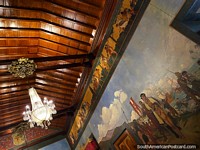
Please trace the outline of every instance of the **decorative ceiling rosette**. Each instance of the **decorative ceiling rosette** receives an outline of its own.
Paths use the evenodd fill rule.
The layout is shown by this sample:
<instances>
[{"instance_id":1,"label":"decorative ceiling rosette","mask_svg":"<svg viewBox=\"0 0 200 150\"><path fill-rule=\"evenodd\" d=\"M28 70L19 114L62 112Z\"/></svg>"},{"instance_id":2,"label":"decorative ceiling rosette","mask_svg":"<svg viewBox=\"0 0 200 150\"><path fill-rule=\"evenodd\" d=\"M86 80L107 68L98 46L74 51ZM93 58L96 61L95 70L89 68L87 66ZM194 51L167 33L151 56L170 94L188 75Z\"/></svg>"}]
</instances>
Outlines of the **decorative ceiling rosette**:
<instances>
[{"instance_id":1,"label":"decorative ceiling rosette","mask_svg":"<svg viewBox=\"0 0 200 150\"><path fill-rule=\"evenodd\" d=\"M37 66L34 62L34 60L29 60L29 58L20 58L16 61L13 61L11 65L8 66L8 71L13 75L16 77L24 78L29 76L33 74L37 67Z\"/></svg>"}]
</instances>

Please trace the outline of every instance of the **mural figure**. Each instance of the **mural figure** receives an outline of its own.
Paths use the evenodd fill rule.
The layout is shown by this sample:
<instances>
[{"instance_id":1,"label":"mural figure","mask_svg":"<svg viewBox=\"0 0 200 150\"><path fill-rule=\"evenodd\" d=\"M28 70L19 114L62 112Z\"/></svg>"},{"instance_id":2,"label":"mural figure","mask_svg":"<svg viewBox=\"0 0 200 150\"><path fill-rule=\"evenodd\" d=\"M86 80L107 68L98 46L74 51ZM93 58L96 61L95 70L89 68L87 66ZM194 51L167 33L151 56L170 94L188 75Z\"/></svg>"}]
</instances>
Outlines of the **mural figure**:
<instances>
[{"instance_id":1,"label":"mural figure","mask_svg":"<svg viewBox=\"0 0 200 150\"><path fill-rule=\"evenodd\" d=\"M184 137L180 130L180 127L176 126L169 115L167 114L165 109L162 108L159 101L151 98L149 98L145 97L147 96L143 93L140 95L142 99L154 112L155 114L156 112L156 116L160 116L159 117L167 128L174 133L176 137L181 138L183 138ZM154 103L152 100L155 100ZM151 99L151 102L150 100Z\"/></svg>"},{"instance_id":2,"label":"mural figure","mask_svg":"<svg viewBox=\"0 0 200 150\"><path fill-rule=\"evenodd\" d=\"M121 17L117 20L116 25L116 27L118 27L120 31L120 33L124 31L126 26L127 26L128 22L130 18L134 13L134 11L132 9L126 8L121 12Z\"/></svg>"},{"instance_id":3,"label":"mural figure","mask_svg":"<svg viewBox=\"0 0 200 150\"><path fill-rule=\"evenodd\" d=\"M137 0L132 0L128 1L130 2L130 8L125 8L122 12L121 10L121 14L120 18L117 19L116 23L116 27L118 27L120 31L120 33L124 31L128 23L128 22L132 15L136 15L137 11L135 9L136 3L137 5Z\"/></svg>"},{"instance_id":4,"label":"mural figure","mask_svg":"<svg viewBox=\"0 0 200 150\"><path fill-rule=\"evenodd\" d=\"M183 138L185 136L181 133L180 128L177 127L170 118L165 112L159 105L158 103L154 103L152 106L153 109L157 114L163 121L167 126L170 130L171 131L179 138Z\"/></svg>"},{"instance_id":5,"label":"mural figure","mask_svg":"<svg viewBox=\"0 0 200 150\"><path fill-rule=\"evenodd\" d=\"M117 52L108 44L106 44L105 47L106 54L109 59L112 55L113 55L117 56Z\"/></svg>"},{"instance_id":6,"label":"mural figure","mask_svg":"<svg viewBox=\"0 0 200 150\"><path fill-rule=\"evenodd\" d=\"M186 76L184 71L183 74L182 74L178 72L175 73L175 74L177 77L177 82L179 85L181 90L186 94L188 98L193 98L191 99L195 100L196 104L199 104L199 101L197 97L200 97L200 93L190 87L189 87L188 83L188 79L184 76Z\"/></svg>"},{"instance_id":7,"label":"mural figure","mask_svg":"<svg viewBox=\"0 0 200 150\"><path fill-rule=\"evenodd\" d=\"M153 144L157 143L157 142L152 133L150 129L149 131L148 128L144 128L136 121L138 120L133 120L133 126L131 126L131 127L136 134L142 142L144 144L151 144L155 143Z\"/></svg>"},{"instance_id":8,"label":"mural figure","mask_svg":"<svg viewBox=\"0 0 200 150\"><path fill-rule=\"evenodd\" d=\"M100 82L102 77L103 77L102 74L102 69L100 68L96 68L93 75L92 79L91 88L93 91L96 91L99 86L101 86Z\"/></svg>"},{"instance_id":9,"label":"mural figure","mask_svg":"<svg viewBox=\"0 0 200 150\"><path fill-rule=\"evenodd\" d=\"M182 74L183 81L184 79L187 83L189 87L190 86L192 90L196 91L198 93L198 97L200 93L200 80L199 80L194 76L190 74L186 71L183 71Z\"/></svg>"},{"instance_id":10,"label":"mural figure","mask_svg":"<svg viewBox=\"0 0 200 150\"><path fill-rule=\"evenodd\" d=\"M161 120L159 116L154 112L152 110L148 105L149 104L146 104L141 101L139 101L139 105L140 104L142 108L143 116L147 116L148 117L148 121L150 125L151 128L155 130L159 130L157 131L162 135L163 139L163 141L166 141L167 139L167 137L164 131L164 129L163 124L164 124L163 120Z\"/></svg>"},{"instance_id":11,"label":"mural figure","mask_svg":"<svg viewBox=\"0 0 200 150\"><path fill-rule=\"evenodd\" d=\"M109 57L102 55L101 54L100 61L100 66L104 69L108 71L110 70L109 61Z\"/></svg>"},{"instance_id":12,"label":"mural figure","mask_svg":"<svg viewBox=\"0 0 200 150\"><path fill-rule=\"evenodd\" d=\"M168 101L170 100L168 99L172 99L170 95L168 94L170 93L166 93L165 98L166 99L162 99L161 102L163 105L162 107L166 110L167 110L168 114L169 115L174 118L179 117L180 117L180 116L176 110L177 109L175 109L170 105Z\"/></svg>"},{"instance_id":13,"label":"mural figure","mask_svg":"<svg viewBox=\"0 0 200 150\"><path fill-rule=\"evenodd\" d=\"M88 142L87 142L84 150L99 150L99 147L97 142L93 135L94 134L91 134L88 139Z\"/></svg>"}]
</instances>

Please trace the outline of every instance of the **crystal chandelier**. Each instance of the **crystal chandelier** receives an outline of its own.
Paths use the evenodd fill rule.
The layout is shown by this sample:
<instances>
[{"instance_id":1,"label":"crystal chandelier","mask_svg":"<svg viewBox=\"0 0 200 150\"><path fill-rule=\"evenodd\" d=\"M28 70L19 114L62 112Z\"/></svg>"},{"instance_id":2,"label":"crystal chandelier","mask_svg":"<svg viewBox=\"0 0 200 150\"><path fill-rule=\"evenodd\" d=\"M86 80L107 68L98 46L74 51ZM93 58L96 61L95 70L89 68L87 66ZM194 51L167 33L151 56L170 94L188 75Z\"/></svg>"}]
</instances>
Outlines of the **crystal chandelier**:
<instances>
[{"instance_id":1,"label":"crystal chandelier","mask_svg":"<svg viewBox=\"0 0 200 150\"><path fill-rule=\"evenodd\" d=\"M24 112L23 113L23 119L24 121L28 121L30 125L30 128L34 127L35 125L40 126L43 128L48 129L48 127L50 124L50 120L52 120L52 114L56 114L58 112L55 109L55 105L52 100L48 101L47 98L44 98L43 103L41 99L34 88L33 87L29 89L29 94L31 102L32 108L32 110L31 110L29 105L27 105Z\"/></svg>"}]
</instances>

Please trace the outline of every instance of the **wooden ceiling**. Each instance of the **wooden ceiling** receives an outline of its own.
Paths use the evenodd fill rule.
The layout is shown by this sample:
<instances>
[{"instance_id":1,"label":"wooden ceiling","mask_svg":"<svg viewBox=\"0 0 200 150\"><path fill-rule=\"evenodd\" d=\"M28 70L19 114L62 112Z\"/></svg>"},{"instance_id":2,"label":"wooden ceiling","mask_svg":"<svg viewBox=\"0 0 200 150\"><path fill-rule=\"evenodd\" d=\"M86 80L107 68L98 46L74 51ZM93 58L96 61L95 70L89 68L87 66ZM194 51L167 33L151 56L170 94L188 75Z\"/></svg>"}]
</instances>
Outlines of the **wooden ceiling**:
<instances>
[{"instance_id":1,"label":"wooden ceiling","mask_svg":"<svg viewBox=\"0 0 200 150\"><path fill-rule=\"evenodd\" d=\"M28 89L34 86L41 98L46 97L53 100L55 102L58 113L55 117L56 118L67 116L68 112L74 112L81 101L81 95L90 73L95 58L105 34L113 9L113 2L109 0L35 0L0 0L0 115L0 127L1 135L5 134L11 128L23 121L22 118L22 113L26 105L31 103L28 93ZM22 57L33 59L38 67L33 76L24 79L14 77L9 73L7 68L13 61ZM71 121L63 118L63 128L65 131L66 123Z\"/></svg>"}]
</instances>

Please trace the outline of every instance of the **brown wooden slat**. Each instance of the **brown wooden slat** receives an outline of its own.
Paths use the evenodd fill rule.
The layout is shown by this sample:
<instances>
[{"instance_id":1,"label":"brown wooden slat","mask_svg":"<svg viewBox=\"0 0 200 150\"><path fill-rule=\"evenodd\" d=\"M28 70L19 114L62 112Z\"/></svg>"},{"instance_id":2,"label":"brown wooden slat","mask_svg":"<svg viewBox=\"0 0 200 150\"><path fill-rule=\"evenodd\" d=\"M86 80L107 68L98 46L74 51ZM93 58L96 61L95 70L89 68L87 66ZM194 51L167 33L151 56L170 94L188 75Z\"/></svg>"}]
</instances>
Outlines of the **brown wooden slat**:
<instances>
[{"instance_id":1,"label":"brown wooden slat","mask_svg":"<svg viewBox=\"0 0 200 150\"><path fill-rule=\"evenodd\" d=\"M46 85L38 84L36 82L35 86L36 88L40 88L43 89L41 88L48 89L48 91L51 91L55 93L67 95L73 95L74 93L73 92L75 91L70 91L57 88L53 87L55 86L50 85Z\"/></svg>"},{"instance_id":2,"label":"brown wooden slat","mask_svg":"<svg viewBox=\"0 0 200 150\"><path fill-rule=\"evenodd\" d=\"M36 83L34 84L42 85L48 87L50 86L48 85L53 85L54 88L57 88L63 91L67 91L68 93L72 93L76 90L74 89L76 88L72 89L69 88L65 85L58 84L54 82L49 83L51 82L45 82L42 80L36 79Z\"/></svg>"},{"instance_id":3,"label":"brown wooden slat","mask_svg":"<svg viewBox=\"0 0 200 150\"><path fill-rule=\"evenodd\" d=\"M83 25L83 24L88 25L88 24L92 26L93 25L95 24L97 19L93 17L81 14L78 14L74 12L67 11L65 7L64 9L61 5L60 7L51 3L42 1L35 0L33 4L30 0L30 3L26 4L26 2L22 0L18 2L19 1L10 0L10 1L9 5L4 5L5 8L11 8L26 9L40 11L52 14L56 16L61 17L67 19L67 20L72 22L76 22ZM81 16L79 17L81 18L76 18L75 15ZM86 22L86 20L88 20L91 22ZM75 16L73 18L73 20L71 16ZM82 18L88 18L84 20ZM52 11L53 10L55 11Z\"/></svg>"},{"instance_id":4,"label":"brown wooden slat","mask_svg":"<svg viewBox=\"0 0 200 150\"><path fill-rule=\"evenodd\" d=\"M87 32L87 30L83 30L70 28L59 23L60 24L55 23L51 18L47 17L45 19L44 15L46 14L42 14L42 13L40 14L44 17L42 19L40 18L29 18L17 16L18 17L6 16L0 17L3 19L16 20L18 22L22 20L33 21L36 23L39 22L41 24L46 24L46 26L48 26L54 29L49 32L57 33L60 34L57 32L53 32L57 30L62 30L62 32L64 32L63 30L67 30L68 32L70 31L76 34L80 34L78 35L83 36L90 38L93 38L92 31L92 29L88 30L91 32ZM48 30L44 28L43 27L43 31L49 31L49 28ZM3 10L7 11L7 9L5 9ZM56 21L59 19L54 20ZM18 13L23 13L21 12L20 12ZM49 20L46 19L49 18ZM1 10L1 6L0 8ZM29 13L31 13L30 11ZM50 20L52 21L49 21Z\"/></svg>"},{"instance_id":5,"label":"brown wooden slat","mask_svg":"<svg viewBox=\"0 0 200 150\"><path fill-rule=\"evenodd\" d=\"M0 60L6 60L15 59L16 60L22 57L22 55L20 54L10 54L8 55L0 55ZM24 55L23 56L23 57L28 58L33 58L39 56L36 54L26 54Z\"/></svg>"},{"instance_id":6,"label":"brown wooden slat","mask_svg":"<svg viewBox=\"0 0 200 150\"><path fill-rule=\"evenodd\" d=\"M37 73L36 75L36 79L40 79L45 81L48 82L48 81L61 84L65 85L72 89L74 89L76 85L75 86L76 83L69 81L71 80L67 81L69 80L64 80L57 78L53 78L50 76L46 74Z\"/></svg>"},{"instance_id":7,"label":"brown wooden slat","mask_svg":"<svg viewBox=\"0 0 200 150\"><path fill-rule=\"evenodd\" d=\"M96 9L104 7L103 6L105 1L93 0L73 0L76 1L78 3L86 5L89 5L95 7Z\"/></svg>"},{"instance_id":8,"label":"brown wooden slat","mask_svg":"<svg viewBox=\"0 0 200 150\"><path fill-rule=\"evenodd\" d=\"M3 112L9 111L15 109L25 108L26 105L31 105L28 103L22 103L24 104L15 105L17 106L8 107L1 109L0 112L5 113Z\"/></svg>"},{"instance_id":9,"label":"brown wooden slat","mask_svg":"<svg viewBox=\"0 0 200 150\"><path fill-rule=\"evenodd\" d=\"M101 19L97 16L99 15L92 14L88 12L90 11L80 11L79 9L75 9L78 7L69 7L69 3L67 3L67 5L65 4L66 2L65 3L61 3L55 0L46 0L44 1L51 2L53 4L58 5L56 6L62 7L66 10L76 14L78 14L88 17L86 16L92 17L98 20ZM99 10L97 11L99 12L103 10L98 7L94 7ZM69 2L72 3L73 3L73 1ZM92 6L94 6L93 4Z\"/></svg>"},{"instance_id":10,"label":"brown wooden slat","mask_svg":"<svg viewBox=\"0 0 200 150\"><path fill-rule=\"evenodd\" d=\"M35 79L26 80L22 79L24 80L20 79L22 80L17 80L13 82L5 82L4 80L4 83L0 84L0 89L9 88L13 88L18 86L25 85L30 83L34 83L35 81Z\"/></svg>"},{"instance_id":11,"label":"brown wooden slat","mask_svg":"<svg viewBox=\"0 0 200 150\"><path fill-rule=\"evenodd\" d=\"M88 58L90 60L94 59L94 57L92 53L88 54L84 54L76 55L71 55L57 56L43 57L39 57L31 58L31 59L35 61L33 62L43 62L48 63L45 61L51 61L64 60L75 59L79 59ZM0 65L10 64L12 61L16 61L16 59L11 59L9 60L0 60ZM57 62L60 63L65 63L65 61L60 61L62 62ZM55 62L54 63L55 65Z\"/></svg>"},{"instance_id":12,"label":"brown wooden slat","mask_svg":"<svg viewBox=\"0 0 200 150\"><path fill-rule=\"evenodd\" d=\"M70 79L71 80L72 79L74 81L78 79L76 78L80 78L80 74L82 71L81 69L80 72L80 73L72 71L70 69L67 73L56 70L57 71L53 70L54 71L50 70L49 71L43 72L40 73L43 74L43 73L46 74L57 77L57 78L64 79L62 80Z\"/></svg>"},{"instance_id":13,"label":"brown wooden slat","mask_svg":"<svg viewBox=\"0 0 200 150\"><path fill-rule=\"evenodd\" d=\"M71 107L71 105L72 103L70 98L65 98L65 99L54 97L56 96L53 96L41 93L41 91L38 91L39 96L43 99L45 97L49 100L55 101L54 102L56 106L57 109L57 105L61 107L62 104L62 108L67 108Z\"/></svg>"},{"instance_id":14,"label":"brown wooden slat","mask_svg":"<svg viewBox=\"0 0 200 150\"><path fill-rule=\"evenodd\" d=\"M59 88L65 90L71 91L75 91L76 87L72 88L68 87L67 85L63 85L52 81L52 82L43 81L43 79L36 79L36 84L45 85L43 86L47 85L45 86L54 85L55 88Z\"/></svg>"},{"instance_id":15,"label":"brown wooden slat","mask_svg":"<svg viewBox=\"0 0 200 150\"><path fill-rule=\"evenodd\" d=\"M73 93L68 93L70 94L65 93L64 95L64 91L62 94L61 92L57 90L56 91L52 90L55 88L49 88L51 87L47 88L44 89L44 86L38 85L39 84L35 85L35 88L38 89L43 90L45 92L52 93L56 95L61 98L69 97L73 96Z\"/></svg>"},{"instance_id":16,"label":"brown wooden slat","mask_svg":"<svg viewBox=\"0 0 200 150\"><path fill-rule=\"evenodd\" d=\"M22 95L28 94L28 89L23 89L25 90L16 91L10 92L12 93L1 94L0 99L0 100L12 97L14 97Z\"/></svg>"},{"instance_id":17,"label":"brown wooden slat","mask_svg":"<svg viewBox=\"0 0 200 150\"><path fill-rule=\"evenodd\" d=\"M14 92L23 90L27 89L28 90L31 86L32 88L32 85L36 82L34 81L35 82L24 83L26 84L17 85L13 87L9 88L10 87L1 89L1 94L11 93Z\"/></svg>"},{"instance_id":18,"label":"brown wooden slat","mask_svg":"<svg viewBox=\"0 0 200 150\"><path fill-rule=\"evenodd\" d=\"M23 115L21 114L22 115L19 115L19 114L12 117L4 119L1 119L0 122L0 127L1 125L1 124L5 124L13 121L14 120L23 120Z\"/></svg>"},{"instance_id":19,"label":"brown wooden slat","mask_svg":"<svg viewBox=\"0 0 200 150\"><path fill-rule=\"evenodd\" d=\"M19 100L24 100L25 99L30 100L30 98L28 94L29 93L21 95L14 97L7 98L5 99L1 99L0 102L0 107L4 105L5 104L15 103L21 101Z\"/></svg>"},{"instance_id":20,"label":"brown wooden slat","mask_svg":"<svg viewBox=\"0 0 200 150\"><path fill-rule=\"evenodd\" d=\"M14 119L11 121L3 123L0 123L0 128L6 126L16 123L21 122L24 120L21 118L16 118L18 119Z\"/></svg>"},{"instance_id":21,"label":"brown wooden slat","mask_svg":"<svg viewBox=\"0 0 200 150\"><path fill-rule=\"evenodd\" d=\"M70 96L71 95L68 96L60 94L58 94L54 92L43 89L36 88L37 92L42 94L51 96L56 98L63 99L72 99L72 95Z\"/></svg>"},{"instance_id":22,"label":"brown wooden slat","mask_svg":"<svg viewBox=\"0 0 200 150\"><path fill-rule=\"evenodd\" d=\"M76 82L77 84L77 78L79 77L73 77L73 75L69 76L69 75L59 73L55 71L48 71L44 72L41 72L37 73L37 75L46 76L50 78L61 80L64 80L67 84L74 85Z\"/></svg>"}]
</instances>

